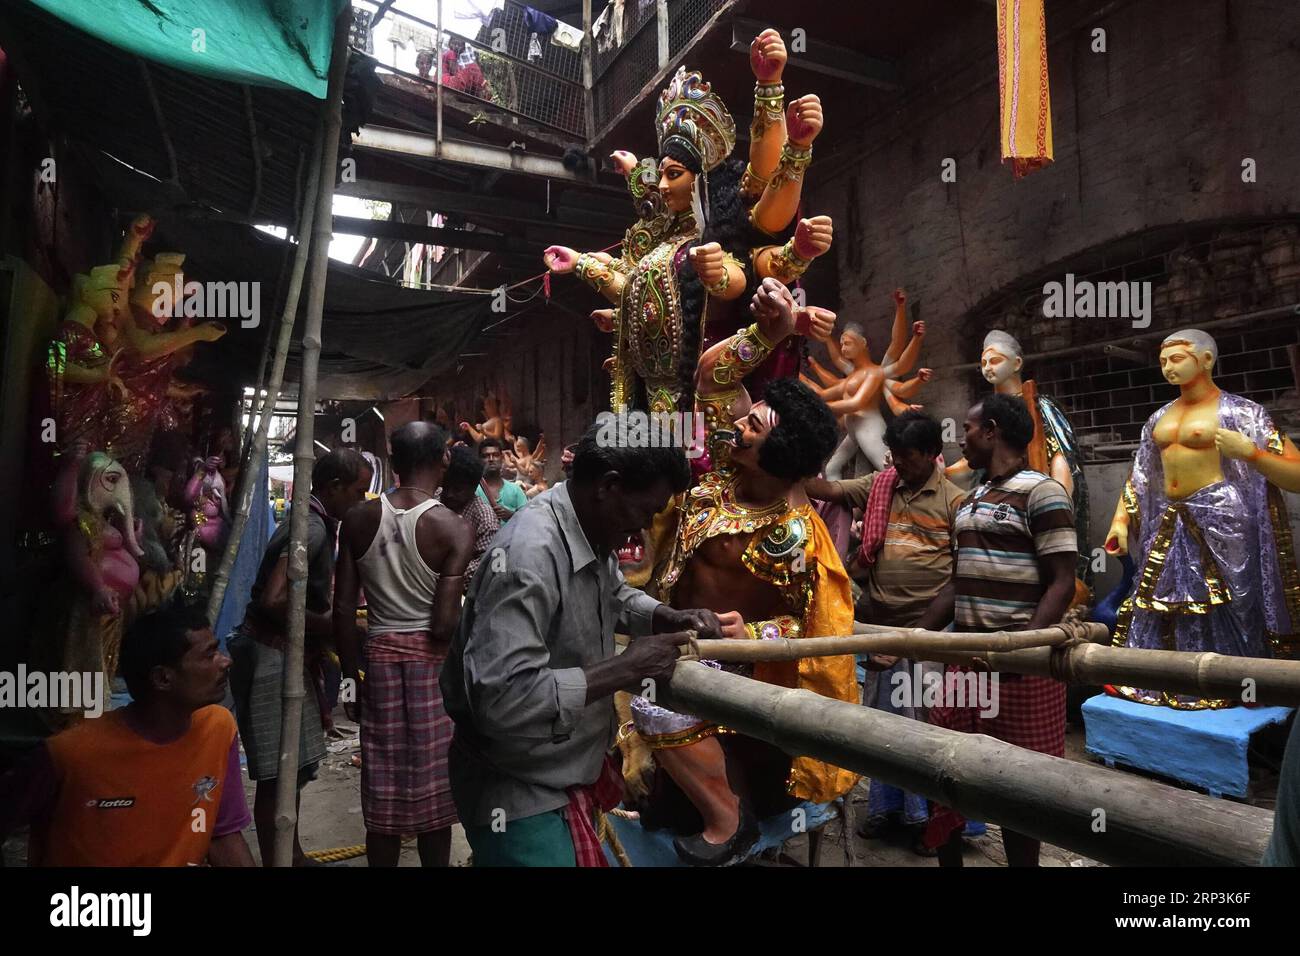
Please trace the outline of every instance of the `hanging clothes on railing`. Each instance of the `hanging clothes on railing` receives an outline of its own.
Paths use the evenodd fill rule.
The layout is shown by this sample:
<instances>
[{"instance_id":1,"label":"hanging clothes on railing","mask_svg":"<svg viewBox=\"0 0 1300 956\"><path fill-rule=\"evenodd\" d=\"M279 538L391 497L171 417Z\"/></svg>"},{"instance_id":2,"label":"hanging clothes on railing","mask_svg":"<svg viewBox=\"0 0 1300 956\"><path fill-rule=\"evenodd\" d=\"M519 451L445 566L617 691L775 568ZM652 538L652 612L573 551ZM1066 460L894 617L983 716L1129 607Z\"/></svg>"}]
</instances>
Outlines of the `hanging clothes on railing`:
<instances>
[{"instance_id":1,"label":"hanging clothes on railing","mask_svg":"<svg viewBox=\"0 0 1300 956\"><path fill-rule=\"evenodd\" d=\"M433 31L424 29L411 21L399 16L389 17L390 23L388 34L388 42L404 49L409 45L418 50L423 49L434 49L436 45Z\"/></svg>"},{"instance_id":2,"label":"hanging clothes on railing","mask_svg":"<svg viewBox=\"0 0 1300 956\"><path fill-rule=\"evenodd\" d=\"M530 31L527 55L527 59L530 63L542 58L543 54L540 39L541 35L550 35L555 32L558 21L552 16L529 6L524 6L523 11L526 26Z\"/></svg>"},{"instance_id":3,"label":"hanging clothes on railing","mask_svg":"<svg viewBox=\"0 0 1300 956\"><path fill-rule=\"evenodd\" d=\"M551 39L552 44L574 52L580 51L583 37L583 33L581 29L569 25L561 21L556 21L556 28Z\"/></svg>"},{"instance_id":4,"label":"hanging clothes on railing","mask_svg":"<svg viewBox=\"0 0 1300 956\"><path fill-rule=\"evenodd\" d=\"M527 28L534 34L549 35L555 31L558 21L552 16L529 6L524 6L524 17Z\"/></svg>"},{"instance_id":5,"label":"hanging clothes on railing","mask_svg":"<svg viewBox=\"0 0 1300 956\"><path fill-rule=\"evenodd\" d=\"M607 4L592 26L592 35L595 41L597 52L606 52L613 47L613 31L611 21L611 15L615 4L612 2Z\"/></svg>"}]
</instances>

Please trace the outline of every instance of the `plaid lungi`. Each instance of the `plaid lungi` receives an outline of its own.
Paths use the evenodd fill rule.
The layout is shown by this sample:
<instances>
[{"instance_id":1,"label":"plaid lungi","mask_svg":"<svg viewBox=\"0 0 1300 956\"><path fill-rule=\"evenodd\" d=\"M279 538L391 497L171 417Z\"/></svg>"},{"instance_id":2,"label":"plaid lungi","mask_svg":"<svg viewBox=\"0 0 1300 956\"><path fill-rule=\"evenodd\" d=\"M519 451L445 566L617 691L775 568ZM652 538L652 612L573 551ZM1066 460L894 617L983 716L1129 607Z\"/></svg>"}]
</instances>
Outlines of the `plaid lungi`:
<instances>
[{"instance_id":1,"label":"plaid lungi","mask_svg":"<svg viewBox=\"0 0 1300 956\"><path fill-rule=\"evenodd\" d=\"M283 704L284 652L255 637L251 628L241 627L230 635L227 645L231 661L230 686L250 779L260 781L277 779L279 772L280 728ZM313 678L308 677L307 693L303 700L300 729L298 767L300 772L317 764L325 757L326 750L319 699L312 691Z\"/></svg>"},{"instance_id":2,"label":"plaid lungi","mask_svg":"<svg viewBox=\"0 0 1300 956\"><path fill-rule=\"evenodd\" d=\"M996 716L980 717L980 707L975 705L929 708L929 721L932 725L968 733L981 733L1016 746L1057 757L1064 757L1066 698L1066 685L1053 679L1028 675L1001 676L998 685L998 711ZM955 830L965 827L965 818L951 808L931 803L931 818L923 843L932 848L945 844ZM971 669L957 665L949 665L946 671L961 673Z\"/></svg>"},{"instance_id":3,"label":"plaid lungi","mask_svg":"<svg viewBox=\"0 0 1300 956\"><path fill-rule=\"evenodd\" d=\"M444 711L439 681L444 658L425 655L402 655L368 646L361 723L362 776L360 793L366 830L385 835L421 834L448 827L458 821L450 789L447 760L454 724ZM385 634L385 642L398 635Z\"/></svg>"}]
</instances>

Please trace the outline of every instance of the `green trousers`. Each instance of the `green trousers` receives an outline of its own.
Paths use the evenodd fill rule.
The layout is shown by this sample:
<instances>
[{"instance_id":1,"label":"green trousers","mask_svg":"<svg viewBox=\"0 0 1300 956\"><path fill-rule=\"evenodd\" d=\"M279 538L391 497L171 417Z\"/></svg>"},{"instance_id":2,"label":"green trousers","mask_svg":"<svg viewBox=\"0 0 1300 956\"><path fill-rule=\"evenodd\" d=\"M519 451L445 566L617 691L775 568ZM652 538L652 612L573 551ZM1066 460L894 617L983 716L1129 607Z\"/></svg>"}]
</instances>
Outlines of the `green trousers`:
<instances>
[{"instance_id":1,"label":"green trousers","mask_svg":"<svg viewBox=\"0 0 1300 956\"><path fill-rule=\"evenodd\" d=\"M560 809L516 820L507 820L504 827L482 826L465 826L465 832L473 853L473 866L478 867L576 867L575 851L569 829Z\"/></svg>"}]
</instances>

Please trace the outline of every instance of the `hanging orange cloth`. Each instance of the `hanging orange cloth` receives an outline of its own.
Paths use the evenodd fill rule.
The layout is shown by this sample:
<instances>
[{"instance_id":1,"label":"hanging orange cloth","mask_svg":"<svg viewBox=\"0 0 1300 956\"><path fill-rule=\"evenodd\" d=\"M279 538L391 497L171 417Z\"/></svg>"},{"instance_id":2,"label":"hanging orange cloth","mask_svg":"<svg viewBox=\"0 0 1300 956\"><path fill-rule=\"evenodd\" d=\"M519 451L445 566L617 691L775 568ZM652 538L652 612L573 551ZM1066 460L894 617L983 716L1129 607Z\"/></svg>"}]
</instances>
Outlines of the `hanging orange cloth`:
<instances>
[{"instance_id":1,"label":"hanging orange cloth","mask_svg":"<svg viewBox=\"0 0 1300 956\"><path fill-rule=\"evenodd\" d=\"M1015 177L1020 178L1051 163L1053 156L1044 0L996 0L998 41L1000 108L1000 143L1003 163L1011 161Z\"/></svg>"}]
</instances>

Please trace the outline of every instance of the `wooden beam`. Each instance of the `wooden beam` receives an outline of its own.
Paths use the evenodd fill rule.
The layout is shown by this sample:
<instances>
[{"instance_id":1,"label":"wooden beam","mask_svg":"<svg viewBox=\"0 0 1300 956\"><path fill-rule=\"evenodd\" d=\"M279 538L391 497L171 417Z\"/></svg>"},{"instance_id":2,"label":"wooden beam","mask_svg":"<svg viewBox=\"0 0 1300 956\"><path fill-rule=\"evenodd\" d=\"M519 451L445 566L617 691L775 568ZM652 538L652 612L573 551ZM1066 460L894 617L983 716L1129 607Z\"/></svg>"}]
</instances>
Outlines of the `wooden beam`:
<instances>
[{"instance_id":1,"label":"wooden beam","mask_svg":"<svg viewBox=\"0 0 1300 956\"><path fill-rule=\"evenodd\" d=\"M984 820L1112 865L1252 866L1259 863L1272 830L1272 812L1193 793L1096 765L1073 762L1025 750L981 734L965 734L855 704L755 681L694 662L678 663L669 682L658 685L657 702L773 744L794 755L806 755L884 781L947 805L973 819Z\"/></svg>"},{"instance_id":2,"label":"wooden beam","mask_svg":"<svg viewBox=\"0 0 1300 956\"><path fill-rule=\"evenodd\" d=\"M801 68L865 86L888 90L896 90L902 87L897 67L893 61L865 55L854 50L817 40L806 39L806 51L789 54L788 68ZM752 42L768 25L758 21L737 17L732 22L731 50L748 54Z\"/></svg>"},{"instance_id":3,"label":"wooden beam","mask_svg":"<svg viewBox=\"0 0 1300 956\"><path fill-rule=\"evenodd\" d=\"M365 236L444 246L451 248L476 250L499 254L515 254L534 257L540 268L542 248L557 238L565 236L565 230L555 226L542 235L532 230L520 230L508 235L484 231L425 226L419 223L408 223L350 217L334 216L332 226L334 232L348 235Z\"/></svg>"},{"instance_id":4,"label":"wooden beam","mask_svg":"<svg viewBox=\"0 0 1300 956\"><path fill-rule=\"evenodd\" d=\"M623 232L632 216L625 194L621 208L606 202L603 197L582 196L593 204L580 211L575 207L556 205L556 212L568 215L552 217L537 203L465 191L389 182L372 179L360 179L355 182L341 183L335 192L340 195L413 204L437 212L508 220L518 224L606 234L611 231Z\"/></svg>"},{"instance_id":5,"label":"wooden beam","mask_svg":"<svg viewBox=\"0 0 1300 956\"><path fill-rule=\"evenodd\" d=\"M426 226L421 224L338 216L333 216L332 232L351 235L376 237L418 243L492 252L523 251L526 247L520 237L470 230Z\"/></svg>"}]
</instances>

